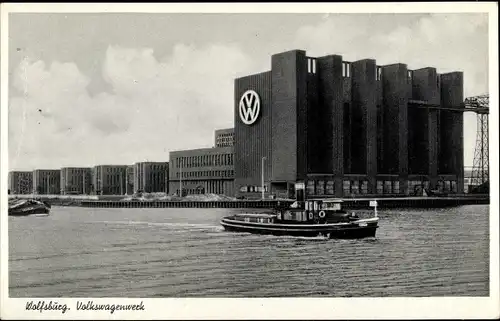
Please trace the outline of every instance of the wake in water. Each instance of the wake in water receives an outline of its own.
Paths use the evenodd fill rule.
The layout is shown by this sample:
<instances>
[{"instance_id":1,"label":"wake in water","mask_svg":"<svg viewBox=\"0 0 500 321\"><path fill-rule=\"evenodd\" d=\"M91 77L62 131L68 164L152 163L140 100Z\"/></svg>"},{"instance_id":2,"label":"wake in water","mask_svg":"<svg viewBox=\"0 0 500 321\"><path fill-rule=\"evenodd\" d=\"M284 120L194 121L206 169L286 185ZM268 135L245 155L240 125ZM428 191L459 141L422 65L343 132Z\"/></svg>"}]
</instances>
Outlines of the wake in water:
<instances>
[{"instance_id":1,"label":"wake in water","mask_svg":"<svg viewBox=\"0 0 500 321\"><path fill-rule=\"evenodd\" d=\"M156 222L140 221L134 221L131 220L127 221L94 221L86 222L93 224L97 223L103 224L128 225L139 225L154 226L158 226L174 228L197 229L216 229L223 228L217 225L205 224L183 223Z\"/></svg>"}]
</instances>

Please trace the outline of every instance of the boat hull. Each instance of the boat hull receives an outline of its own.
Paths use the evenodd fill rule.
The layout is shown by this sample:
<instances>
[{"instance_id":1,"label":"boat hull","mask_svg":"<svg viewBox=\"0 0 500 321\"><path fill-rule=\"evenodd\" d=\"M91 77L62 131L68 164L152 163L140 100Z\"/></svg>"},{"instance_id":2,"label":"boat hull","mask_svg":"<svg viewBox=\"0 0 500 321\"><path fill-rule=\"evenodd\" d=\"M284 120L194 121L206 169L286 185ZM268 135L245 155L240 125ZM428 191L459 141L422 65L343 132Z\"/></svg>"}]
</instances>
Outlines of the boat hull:
<instances>
[{"instance_id":1,"label":"boat hull","mask_svg":"<svg viewBox=\"0 0 500 321\"><path fill-rule=\"evenodd\" d=\"M25 202L19 203L9 207L8 212L8 216L19 216L40 215L48 215L51 209L50 205L37 201L27 201Z\"/></svg>"},{"instance_id":2,"label":"boat hull","mask_svg":"<svg viewBox=\"0 0 500 321\"><path fill-rule=\"evenodd\" d=\"M246 232L254 234L258 234L282 236L289 236L312 237L324 236L334 239L356 239L370 237L375 237L376 234L377 224L369 224L366 226L358 226L354 224L341 226L335 226L323 224L319 224L303 226L299 224L293 225L269 224L259 224L244 222L228 219L222 219L221 224L226 231L237 232Z\"/></svg>"}]
</instances>

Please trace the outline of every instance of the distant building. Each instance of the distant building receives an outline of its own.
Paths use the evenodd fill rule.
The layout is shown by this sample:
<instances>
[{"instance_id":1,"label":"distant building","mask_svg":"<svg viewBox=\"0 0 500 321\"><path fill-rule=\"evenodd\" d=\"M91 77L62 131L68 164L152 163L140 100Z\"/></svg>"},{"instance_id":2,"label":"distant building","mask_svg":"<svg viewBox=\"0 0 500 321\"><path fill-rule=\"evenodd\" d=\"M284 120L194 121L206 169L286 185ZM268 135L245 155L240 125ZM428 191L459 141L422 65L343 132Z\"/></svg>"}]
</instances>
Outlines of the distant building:
<instances>
[{"instance_id":1,"label":"distant building","mask_svg":"<svg viewBox=\"0 0 500 321\"><path fill-rule=\"evenodd\" d=\"M61 168L60 175L60 180L61 194L66 195L74 195L91 194L91 168L63 167L65 168Z\"/></svg>"},{"instance_id":2,"label":"distant building","mask_svg":"<svg viewBox=\"0 0 500 321\"><path fill-rule=\"evenodd\" d=\"M61 190L60 188L61 178L61 170L56 170L38 169L33 171L33 192L36 194L49 194L53 195L56 194L60 194Z\"/></svg>"},{"instance_id":3,"label":"distant building","mask_svg":"<svg viewBox=\"0 0 500 321\"><path fill-rule=\"evenodd\" d=\"M98 195L125 195L127 191L127 165L97 165L92 170L92 183L94 187L94 193Z\"/></svg>"},{"instance_id":4,"label":"distant building","mask_svg":"<svg viewBox=\"0 0 500 321\"><path fill-rule=\"evenodd\" d=\"M234 146L234 128L227 128L229 129L224 129L216 130L215 133L215 142L214 146L217 147L230 147Z\"/></svg>"},{"instance_id":5,"label":"distant building","mask_svg":"<svg viewBox=\"0 0 500 321\"><path fill-rule=\"evenodd\" d=\"M148 193L163 192L168 193L168 180L169 162L140 162L135 164L134 165L134 193L143 192Z\"/></svg>"},{"instance_id":6,"label":"distant building","mask_svg":"<svg viewBox=\"0 0 500 321\"><path fill-rule=\"evenodd\" d=\"M33 171L12 171L9 173L8 182L9 194L31 194L33 191Z\"/></svg>"},{"instance_id":7,"label":"distant building","mask_svg":"<svg viewBox=\"0 0 500 321\"><path fill-rule=\"evenodd\" d=\"M205 194L209 193L222 194L230 196L234 195L234 158L233 147L221 147L217 148L208 148L178 151L170 152L169 187L170 193L180 195L180 183L185 194Z\"/></svg>"},{"instance_id":8,"label":"distant building","mask_svg":"<svg viewBox=\"0 0 500 321\"><path fill-rule=\"evenodd\" d=\"M134 165L128 165L126 171L127 182L126 183L126 194L129 195L133 194L134 192Z\"/></svg>"}]
</instances>

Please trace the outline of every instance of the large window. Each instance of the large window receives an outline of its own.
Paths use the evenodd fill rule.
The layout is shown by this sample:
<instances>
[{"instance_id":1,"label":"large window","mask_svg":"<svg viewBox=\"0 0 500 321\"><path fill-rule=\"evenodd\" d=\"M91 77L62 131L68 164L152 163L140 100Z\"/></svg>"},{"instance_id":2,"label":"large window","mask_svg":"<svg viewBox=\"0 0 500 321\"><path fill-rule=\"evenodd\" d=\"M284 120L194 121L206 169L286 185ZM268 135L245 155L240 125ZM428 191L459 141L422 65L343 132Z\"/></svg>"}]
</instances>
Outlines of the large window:
<instances>
[{"instance_id":1,"label":"large window","mask_svg":"<svg viewBox=\"0 0 500 321\"><path fill-rule=\"evenodd\" d=\"M391 194L392 192L392 181L388 180L386 181L384 181L384 192L382 193L387 194Z\"/></svg>"},{"instance_id":2,"label":"large window","mask_svg":"<svg viewBox=\"0 0 500 321\"><path fill-rule=\"evenodd\" d=\"M343 183L343 191L344 195L350 195L351 193L351 182L348 180L344 180Z\"/></svg>"},{"instance_id":3,"label":"large window","mask_svg":"<svg viewBox=\"0 0 500 321\"><path fill-rule=\"evenodd\" d=\"M307 183L306 189L307 195L315 195L315 190L314 181L312 180L308 180Z\"/></svg>"},{"instance_id":4,"label":"large window","mask_svg":"<svg viewBox=\"0 0 500 321\"><path fill-rule=\"evenodd\" d=\"M334 181L329 180L328 182L327 180L326 187L326 194L331 195L335 194L335 188Z\"/></svg>"},{"instance_id":5,"label":"large window","mask_svg":"<svg viewBox=\"0 0 500 321\"><path fill-rule=\"evenodd\" d=\"M351 193L355 195L358 194L359 194L359 188L360 190L359 181L357 180L355 180L351 182Z\"/></svg>"},{"instance_id":6,"label":"large window","mask_svg":"<svg viewBox=\"0 0 500 321\"><path fill-rule=\"evenodd\" d=\"M457 189L457 182L455 181L451 181L451 191L452 193L456 193L458 192Z\"/></svg>"},{"instance_id":7,"label":"large window","mask_svg":"<svg viewBox=\"0 0 500 321\"><path fill-rule=\"evenodd\" d=\"M323 180L320 180L316 181L316 194L319 195L324 195L325 193L325 187L324 189L325 182Z\"/></svg>"},{"instance_id":8,"label":"large window","mask_svg":"<svg viewBox=\"0 0 500 321\"><path fill-rule=\"evenodd\" d=\"M368 181L365 180L361 182L361 194L368 194Z\"/></svg>"},{"instance_id":9,"label":"large window","mask_svg":"<svg viewBox=\"0 0 500 321\"><path fill-rule=\"evenodd\" d=\"M400 193L400 189L399 180L398 182L397 180L393 182L393 192L394 194L398 194Z\"/></svg>"},{"instance_id":10,"label":"large window","mask_svg":"<svg viewBox=\"0 0 500 321\"><path fill-rule=\"evenodd\" d=\"M342 65L342 76L345 77L350 77L350 63L347 62L343 62Z\"/></svg>"},{"instance_id":11,"label":"large window","mask_svg":"<svg viewBox=\"0 0 500 321\"><path fill-rule=\"evenodd\" d=\"M382 74L382 68L379 66L377 66L376 69L376 80L381 80Z\"/></svg>"}]
</instances>

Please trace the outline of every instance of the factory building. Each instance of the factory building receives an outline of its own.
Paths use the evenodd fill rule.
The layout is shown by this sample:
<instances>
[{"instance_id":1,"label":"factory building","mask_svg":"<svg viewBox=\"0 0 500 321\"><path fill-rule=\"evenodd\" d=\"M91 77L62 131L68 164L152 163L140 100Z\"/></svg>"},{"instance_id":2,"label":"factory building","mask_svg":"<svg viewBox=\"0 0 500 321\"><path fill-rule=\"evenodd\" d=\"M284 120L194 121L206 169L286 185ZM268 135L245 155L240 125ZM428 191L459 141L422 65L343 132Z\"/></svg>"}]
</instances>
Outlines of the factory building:
<instances>
[{"instance_id":1,"label":"factory building","mask_svg":"<svg viewBox=\"0 0 500 321\"><path fill-rule=\"evenodd\" d=\"M91 194L91 187L92 183L91 178L91 168L62 167L60 171L60 179L61 195L74 195Z\"/></svg>"},{"instance_id":2,"label":"factory building","mask_svg":"<svg viewBox=\"0 0 500 321\"><path fill-rule=\"evenodd\" d=\"M13 195L22 194L31 194L33 191L33 171L10 171L8 178L8 190L9 194L15 194Z\"/></svg>"},{"instance_id":3,"label":"factory building","mask_svg":"<svg viewBox=\"0 0 500 321\"><path fill-rule=\"evenodd\" d=\"M337 55L310 58L302 49L272 55L270 71L235 79L235 188L238 195L259 198L263 179L265 192L284 197L294 197L295 187L304 188L308 197L345 197L357 195L417 195L424 188L451 193L463 193L463 72L440 74L433 67L411 70L403 63L379 66L373 58L350 62Z\"/></svg>"},{"instance_id":4,"label":"factory building","mask_svg":"<svg viewBox=\"0 0 500 321\"><path fill-rule=\"evenodd\" d=\"M134 165L128 165L126 171L127 178L126 181L126 195L132 195L134 192Z\"/></svg>"},{"instance_id":5,"label":"factory building","mask_svg":"<svg viewBox=\"0 0 500 321\"><path fill-rule=\"evenodd\" d=\"M149 193L161 192L168 193L169 162L140 162L134 164L134 193L142 192Z\"/></svg>"},{"instance_id":6,"label":"factory building","mask_svg":"<svg viewBox=\"0 0 500 321\"><path fill-rule=\"evenodd\" d=\"M33 171L33 190L34 194L47 194L51 195L60 194L61 190L60 188L61 178L61 170L41 169L37 169Z\"/></svg>"},{"instance_id":7,"label":"factory building","mask_svg":"<svg viewBox=\"0 0 500 321\"><path fill-rule=\"evenodd\" d=\"M92 168L92 184L94 187L94 194L99 195L124 195L127 191L127 181L129 178L127 174L128 165L98 165Z\"/></svg>"},{"instance_id":8,"label":"factory building","mask_svg":"<svg viewBox=\"0 0 500 321\"><path fill-rule=\"evenodd\" d=\"M230 147L234 146L234 128L227 128L229 129L224 129L216 130L215 133L215 142L214 146L217 147Z\"/></svg>"},{"instance_id":9,"label":"factory building","mask_svg":"<svg viewBox=\"0 0 500 321\"><path fill-rule=\"evenodd\" d=\"M169 189L171 194L180 195L181 184L182 185L183 195L198 194L206 194L210 193L217 194L222 194L230 196L234 196L234 152L233 147L216 147L214 148L208 148L178 151L170 152Z\"/></svg>"}]
</instances>

